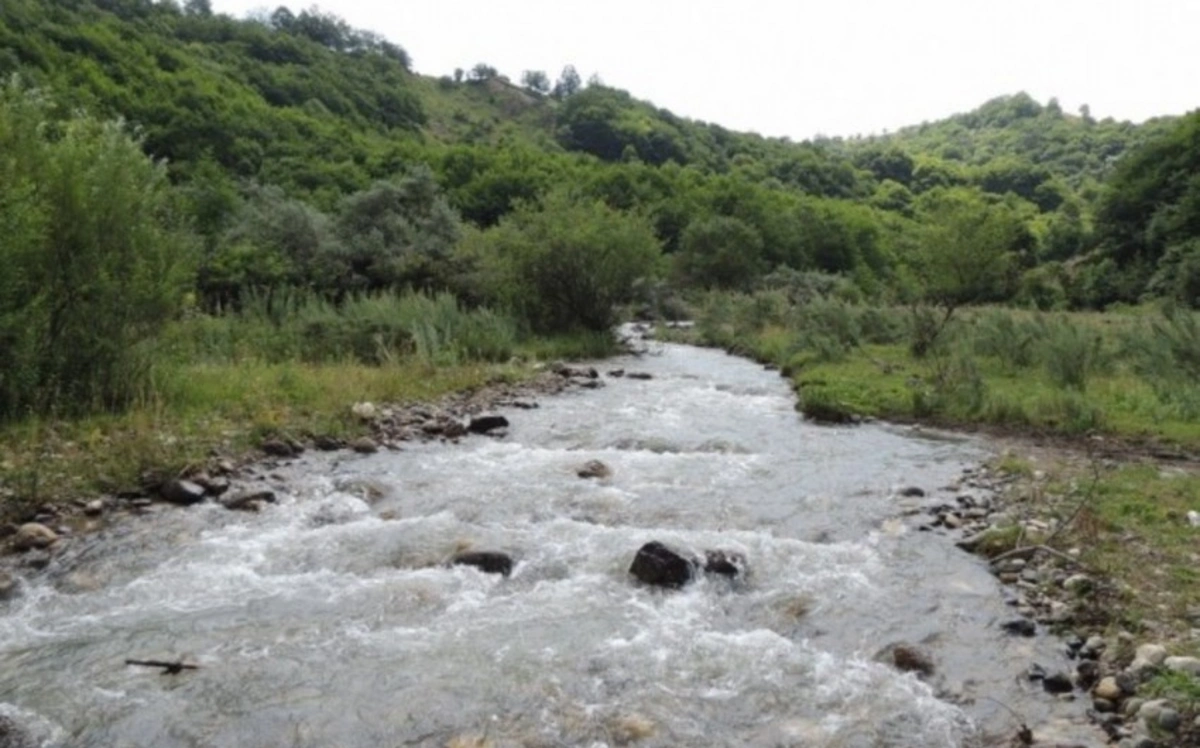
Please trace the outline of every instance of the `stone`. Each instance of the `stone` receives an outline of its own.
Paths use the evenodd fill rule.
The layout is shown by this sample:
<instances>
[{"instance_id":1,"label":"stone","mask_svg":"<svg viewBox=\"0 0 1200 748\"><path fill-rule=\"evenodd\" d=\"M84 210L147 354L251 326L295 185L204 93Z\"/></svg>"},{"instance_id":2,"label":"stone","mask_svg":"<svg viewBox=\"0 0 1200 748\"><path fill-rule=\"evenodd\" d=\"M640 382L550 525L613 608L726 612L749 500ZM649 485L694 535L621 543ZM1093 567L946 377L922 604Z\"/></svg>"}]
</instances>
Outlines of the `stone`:
<instances>
[{"instance_id":1,"label":"stone","mask_svg":"<svg viewBox=\"0 0 1200 748\"><path fill-rule=\"evenodd\" d=\"M1164 699L1152 699L1144 702L1139 708L1136 713L1137 719L1148 722L1155 722L1163 710L1169 707L1169 703Z\"/></svg>"},{"instance_id":2,"label":"stone","mask_svg":"<svg viewBox=\"0 0 1200 748\"><path fill-rule=\"evenodd\" d=\"M577 476L581 478L607 478L611 476L612 472L610 468L604 463L598 460L590 460L576 470Z\"/></svg>"},{"instance_id":3,"label":"stone","mask_svg":"<svg viewBox=\"0 0 1200 748\"><path fill-rule=\"evenodd\" d=\"M680 588L692 580L695 570L695 563L657 541L652 541L643 545L637 552L629 570L630 574L644 584L668 588Z\"/></svg>"},{"instance_id":4,"label":"stone","mask_svg":"<svg viewBox=\"0 0 1200 748\"><path fill-rule=\"evenodd\" d=\"M39 738L27 727L9 715L0 713L0 748L35 748L46 742Z\"/></svg>"},{"instance_id":5,"label":"stone","mask_svg":"<svg viewBox=\"0 0 1200 748\"><path fill-rule=\"evenodd\" d=\"M1086 689L1090 688L1099 680L1100 669L1097 662L1090 660L1084 660L1077 665L1076 670L1076 680L1079 687ZM1107 696L1102 696L1102 698L1110 698Z\"/></svg>"},{"instance_id":6,"label":"stone","mask_svg":"<svg viewBox=\"0 0 1200 748\"><path fill-rule=\"evenodd\" d=\"M935 670L932 658L928 652L913 645L905 644L898 644L891 648L891 661L897 669L906 672L914 672L927 677L933 675Z\"/></svg>"},{"instance_id":7,"label":"stone","mask_svg":"<svg viewBox=\"0 0 1200 748\"><path fill-rule=\"evenodd\" d=\"M653 378L651 374L644 372L630 372L626 374L626 378L630 379L643 380L649 380Z\"/></svg>"},{"instance_id":8,"label":"stone","mask_svg":"<svg viewBox=\"0 0 1200 748\"><path fill-rule=\"evenodd\" d=\"M319 435L313 438L313 447L321 451L335 451L344 447L345 443L341 439L328 435Z\"/></svg>"},{"instance_id":9,"label":"stone","mask_svg":"<svg viewBox=\"0 0 1200 748\"><path fill-rule=\"evenodd\" d=\"M1043 680L1043 687L1047 692L1055 694L1070 693L1074 688L1074 684L1068 674L1064 672L1057 672L1046 676Z\"/></svg>"},{"instance_id":10,"label":"stone","mask_svg":"<svg viewBox=\"0 0 1200 748\"><path fill-rule=\"evenodd\" d=\"M20 525L13 539L13 545L16 550L22 551L47 548L58 540L58 534L48 527L39 523L31 522Z\"/></svg>"},{"instance_id":11,"label":"stone","mask_svg":"<svg viewBox=\"0 0 1200 748\"><path fill-rule=\"evenodd\" d=\"M909 498L918 498L926 496L925 490L916 486L909 486L901 489L898 493L899 496Z\"/></svg>"},{"instance_id":12,"label":"stone","mask_svg":"<svg viewBox=\"0 0 1200 748\"><path fill-rule=\"evenodd\" d=\"M1114 702L1120 701L1124 694L1114 677L1109 676L1101 679L1097 684L1093 690L1093 695L1099 698Z\"/></svg>"},{"instance_id":13,"label":"stone","mask_svg":"<svg viewBox=\"0 0 1200 748\"><path fill-rule=\"evenodd\" d=\"M615 369L607 371L608 377L619 378L625 376L625 371L622 369Z\"/></svg>"},{"instance_id":14,"label":"stone","mask_svg":"<svg viewBox=\"0 0 1200 748\"><path fill-rule=\"evenodd\" d=\"M192 477L191 481L203 487L207 495L214 496L220 496L227 492L230 487L230 483L228 479L224 477L215 477L211 476L206 473L201 473Z\"/></svg>"},{"instance_id":15,"label":"stone","mask_svg":"<svg viewBox=\"0 0 1200 748\"><path fill-rule=\"evenodd\" d=\"M1030 637L1034 636L1037 630L1036 625L1033 621L1024 618L1020 618L1007 621L1001 624L1001 628L1009 634Z\"/></svg>"},{"instance_id":16,"label":"stone","mask_svg":"<svg viewBox=\"0 0 1200 748\"><path fill-rule=\"evenodd\" d=\"M17 593L18 587L17 579L11 574L4 571L0 571L0 601L6 600L12 598Z\"/></svg>"},{"instance_id":17,"label":"stone","mask_svg":"<svg viewBox=\"0 0 1200 748\"><path fill-rule=\"evenodd\" d=\"M1113 701L1098 697L1094 697L1092 703L1093 709L1098 713L1107 714L1116 712L1116 705Z\"/></svg>"},{"instance_id":18,"label":"stone","mask_svg":"<svg viewBox=\"0 0 1200 748\"><path fill-rule=\"evenodd\" d=\"M83 508L84 513L89 516L96 516L102 514L105 508L105 503L103 499L94 499L86 503Z\"/></svg>"},{"instance_id":19,"label":"stone","mask_svg":"<svg viewBox=\"0 0 1200 748\"><path fill-rule=\"evenodd\" d=\"M378 414L378 409L373 403L365 401L352 404L350 410L353 415L362 421L369 421L374 419Z\"/></svg>"},{"instance_id":20,"label":"stone","mask_svg":"<svg viewBox=\"0 0 1200 748\"><path fill-rule=\"evenodd\" d=\"M276 496L274 492L269 490L262 490L238 494L223 498L219 501L223 507L230 510L245 511L260 511L263 504L276 502Z\"/></svg>"},{"instance_id":21,"label":"stone","mask_svg":"<svg viewBox=\"0 0 1200 748\"><path fill-rule=\"evenodd\" d=\"M705 560L704 571L711 574L715 574L732 578L743 576L746 566L745 556L737 552L721 550L710 550L705 552Z\"/></svg>"},{"instance_id":22,"label":"stone","mask_svg":"<svg viewBox=\"0 0 1200 748\"><path fill-rule=\"evenodd\" d=\"M965 521L958 515L954 513L947 513L942 516L943 523L947 528L954 529L958 529L962 527Z\"/></svg>"},{"instance_id":23,"label":"stone","mask_svg":"<svg viewBox=\"0 0 1200 748\"><path fill-rule=\"evenodd\" d=\"M484 415L472 418L469 423L467 429L470 433L481 434L486 434L495 430L509 427L509 422L507 418L501 415Z\"/></svg>"},{"instance_id":24,"label":"stone","mask_svg":"<svg viewBox=\"0 0 1200 748\"><path fill-rule=\"evenodd\" d=\"M461 565L472 566L486 573L497 574L507 577L512 573L513 561L511 557L504 553L492 551L475 551L462 553L455 556L452 562L455 565Z\"/></svg>"},{"instance_id":25,"label":"stone","mask_svg":"<svg viewBox=\"0 0 1200 748\"><path fill-rule=\"evenodd\" d=\"M373 439L367 436L363 436L356 439L349 444L350 448L355 452L361 454L370 454L378 452L379 446Z\"/></svg>"},{"instance_id":26,"label":"stone","mask_svg":"<svg viewBox=\"0 0 1200 748\"><path fill-rule=\"evenodd\" d=\"M1139 679L1146 677L1155 669L1162 665L1167 657L1167 649L1160 644L1143 644L1137 648L1134 658L1126 670Z\"/></svg>"},{"instance_id":27,"label":"stone","mask_svg":"<svg viewBox=\"0 0 1200 748\"><path fill-rule=\"evenodd\" d=\"M193 481L180 479L166 482L160 487L160 496L166 501L180 505L192 505L202 502L207 494L203 486Z\"/></svg>"},{"instance_id":28,"label":"stone","mask_svg":"<svg viewBox=\"0 0 1200 748\"><path fill-rule=\"evenodd\" d=\"M263 441L260 445L260 449L265 453L270 456L285 458L293 457L299 454L301 450L289 442L279 439L274 438Z\"/></svg>"},{"instance_id":29,"label":"stone","mask_svg":"<svg viewBox=\"0 0 1200 748\"><path fill-rule=\"evenodd\" d=\"M1163 709L1159 714L1156 721L1158 726L1165 731L1173 733L1179 730L1182 723L1182 719L1180 713L1173 708L1168 707Z\"/></svg>"},{"instance_id":30,"label":"stone","mask_svg":"<svg viewBox=\"0 0 1200 748\"><path fill-rule=\"evenodd\" d=\"M454 420L445 424L442 430L442 436L449 439L455 439L464 436L468 433L466 425L458 421Z\"/></svg>"},{"instance_id":31,"label":"stone","mask_svg":"<svg viewBox=\"0 0 1200 748\"><path fill-rule=\"evenodd\" d=\"M1188 673L1194 676L1200 677L1200 658L1181 656L1165 657L1163 664L1167 669L1176 672L1183 672Z\"/></svg>"}]
</instances>

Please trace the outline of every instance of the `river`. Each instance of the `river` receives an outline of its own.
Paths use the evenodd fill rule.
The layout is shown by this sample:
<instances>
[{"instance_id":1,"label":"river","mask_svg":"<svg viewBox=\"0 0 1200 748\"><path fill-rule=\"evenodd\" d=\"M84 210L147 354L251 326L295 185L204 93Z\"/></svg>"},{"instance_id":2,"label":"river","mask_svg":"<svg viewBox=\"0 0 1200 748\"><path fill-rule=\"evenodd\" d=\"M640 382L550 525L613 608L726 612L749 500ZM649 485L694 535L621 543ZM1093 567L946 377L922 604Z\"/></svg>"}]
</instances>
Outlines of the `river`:
<instances>
[{"instance_id":1,"label":"river","mask_svg":"<svg viewBox=\"0 0 1200 748\"><path fill-rule=\"evenodd\" d=\"M1020 723L1000 701L1049 739L1082 739L1083 705L1053 699L1021 676L1030 663L1066 667L1057 639L1009 637L997 624L1014 616L986 565L903 514L927 501L954 499L945 487L990 453L985 442L885 425L818 427L800 419L786 381L750 362L715 351L655 343L646 355L606 361L600 368L647 372L653 379L606 378L607 387L544 398L537 409L505 412L513 424L504 438L472 436L459 444L408 444L401 452L312 454L266 476L280 500L256 515L207 504L128 518L74 543L47 570L25 573L22 595L0 605L0 712L35 721L50 745L123 747L394 746L971 746L1013 737ZM669 593L633 584L626 570L639 546L652 539L694 553L717 548L745 554L750 572L736 584L714 576ZM899 641L921 646L937 669L926 681L877 661L880 650ZM517 562L508 578L445 562L463 548L507 551ZM201 668L172 676L123 664L126 657L187 659ZM612 468L608 479L580 479L574 470L594 458ZM908 484L930 492L925 500L898 497Z\"/></svg>"}]
</instances>

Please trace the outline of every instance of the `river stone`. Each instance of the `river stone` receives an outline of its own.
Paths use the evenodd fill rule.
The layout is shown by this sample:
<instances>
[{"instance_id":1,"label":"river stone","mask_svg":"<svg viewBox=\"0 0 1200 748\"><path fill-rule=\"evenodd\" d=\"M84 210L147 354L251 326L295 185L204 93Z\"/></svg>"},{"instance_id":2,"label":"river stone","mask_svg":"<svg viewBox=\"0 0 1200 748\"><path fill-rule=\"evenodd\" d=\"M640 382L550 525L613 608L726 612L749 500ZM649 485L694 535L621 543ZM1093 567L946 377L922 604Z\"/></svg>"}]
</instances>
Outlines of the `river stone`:
<instances>
[{"instance_id":1,"label":"river stone","mask_svg":"<svg viewBox=\"0 0 1200 748\"><path fill-rule=\"evenodd\" d=\"M1200 676L1200 659L1195 657L1177 656L1164 658L1163 663L1168 670L1188 673L1194 676Z\"/></svg>"},{"instance_id":2,"label":"river stone","mask_svg":"<svg viewBox=\"0 0 1200 748\"><path fill-rule=\"evenodd\" d=\"M13 540L13 545L16 550L22 551L45 548L51 545L58 540L58 534L45 525L34 522L22 524L18 529Z\"/></svg>"},{"instance_id":3,"label":"river stone","mask_svg":"<svg viewBox=\"0 0 1200 748\"><path fill-rule=\"evenodd\" d=\"M105 508L105 503L103 499L94 499L86 503L83 509L84 513L89 516L96 516L102 514Z\"/></svg>"},{"instance_id":4,"label":"river stone","mask_svg":"<svg viewBox=\"0 0 1200 748\"><path fill-rule=\"evenodd\" d=\"M345 444L342 440L327 434L318 435L313 438L313 446L320 451L335 451L341 449Z\"/></svg>"},{"instance_id":5,"label":"river stone","mask_svg":"<svg viewBox=\"0 0 1200 748\"><path fill-rule=\"evenodd\" d=\"M630 372L626 374L626 378L640 380L649 380L653 378L651 374L646 372Z\"/></svg>"},{"instance_id":6,"label":"river stone","mask_svg":"<svg viewBox=\"0 0 1200 748\"><path fill-rule=\"evenodd\" d=\"M1036 633L1036 625L1033 621L1022 618L1007 621L1001 624L1002 629L1008 633L1028 637L1033 637Z\"/></svg>"},{"instance_id":7,"label":"river stone","mask_svg":"<svg viewBox=\"0 0 1200 748\"><path fill-rule=\"evenodd\" d=\"M221 505L229 510L248 511L260 511L263 503L274 503L276 498L275 492L268 490L262 490L253 492L237 494L220 500Z\"/></svg>"},{"instance_id":8,"label":"river stone","mask_svg":"<svg viewBox=\"0 0 1200 748\"><path fill-rule=\"evenodd\" d=\"M350 448L355 452L361 454L371 454L377 452L379 448L377 443L370 437L364 436L356 439L350 444Z\"/></svg>"},{"instance_id":9,"label":"river stone","mask_svg":"<svg viewBox=\"0 0 1200 748\"><path fill-rule=\"evenodd\" d=\"M463 552L453 558L452 564L457 565L463 565L472 566L486 573L499 574L506 577L510 575L513 567L513 559L505 553L490 551Z\"/></svg>"},{"instance_id":10,"label":"river stone","mask_svg":"<svg viewBox=\"0 0 1200 748\"><path fill-rule=\"evenodd\" d=\"M160 496L165 500L180 505L192 505L203 501L206 493L205 488L198 483L188 480L173 480L164 483L160 489Z\"/></svg>"},{"instance_id":11,"label":"river stone","mask_svg":"<svg viewBox=\"0 0 1200 748\"><path fill-rule=\"evenodd\" d=\"M1144 720L1148 722L1152 722L1156 721L1163 710L1169 707L1168 701L1164 699L1155 699L1144 702L1139 708L1136 715L1139 720Z\"/></svg>"},{"instance_id":12,"label":"river stone","mask_svg":"<svg viewBox=\"0 0 1200 748\"><path fill-rule=\"evenodd\" d=\"M1050 693L1058 694L1071 692L1075 687L1069 675L1064 672L1056 672L1045 677L1042 682L1045 690Z\"/></svg>"},{"instance_id":13,"label":"river stone","mask_svg":"<svg viewBox=\"0 0 1200 748\"><path fill-rule=\"evenodd\" d=\"M1115 702L1104 698L1094 697L1092 701L1092 707L1096 713L1107 714L1116 712L1116 706Z\"/></svg>"},{"instance_id":14,"label":"river stone","mask_svg":"<svg viewBox=\"0 0 1200 748\"><path fill-rule=\"evenodd\" d=\"M746 558L741 554L733 551L717 550L710 550L705 552L705 559L704 572L734 578L740 577L744 573L746 566Z\"/></svg>"},{"instance_id":15,"label":"river stone","mask_svg":"<svg viewBox=\"0 0 1200 748\"><path fill-rule=\"evenodd\" d=\"M607 371L608 377L619 378L625 376L625 371L622 369L615 369Z\"/></svg>"},{"instance_id":16,"label":"river stone","mask_svg":"<svg viewBox=\"0 0 1200 748\"><path fill-rule=\"evenodd\" d=\"M927 677L934 674L935 669L931 655L926 651L914 645L900 643L891 648L890 660L897 669L903 672L914 672Z\"/></svg>"},{"instance_id":17,"label":"river stone","mask_svg":"<svg viewBox=\"0 0 1200 748\"><path fill-rule=\"evenodd\" d=\"M645 584L668 588L680 588L692 579L694 572L694 563L657 541L650 541L639 549L629 570L630 574Z\"/></svg>"},{"instance_id":18,"label":"river stone","mask_svg":"<svg viewBox=\"0 0 1200 748\"><path fill-rule=\"evenodd\" d=\"M468 433L466 425L456 420L453 420L445 424L441 435L446 438L453 439L464 436Z\"/></svg>"},{"instance_id":19,"label":"river stone","mask_svg":"<svg viewBox=\"0 0 1200 748\"><path fill-rule=\"evenodd\" d=\"M506 428L510 425L507 418L501 415L485 415L472 418L467 428L469 432L477 434L486 434L497 429Z\"/></svg>"},{"instance_id":20,"label":"river stone","mask_svg":"<svg viewBox=\"0 0 1200 748\"><path fill-rule=\"evenodd\" d=\"M1157 718L1157 725L1168 732L1174 733L1180 728L1182 721L1180 713L1173 708L1167 707L1160 712Z\"/></svg>"},{"instance_id":21,"label":"river stone","mask_svg":"<svg viewBox=\"0 0 1200 748\"><path fill-rule=\"evenodd\" d=\"M610 468L604 463L598 460L590 460L576 470L576 474L581 478L607 478L611 476L612 472Z\"/></svg>"},{"instance_id":22,"label":"river stone","mask_svg":"<svg viewBox=\"0 0 1200 748\"><path fill-rule=\"evenodd\" d=\"M260 444L260 449L268 455L276 457L293 457L299 454L301 450L289 442L279 439L267 439Z\"/></svg>"},{"instance_id":23,"label":"river stone","mask_svg":"<svg viewBox=\"0 0 1200 748\"><path fill-rule=\"evenodd\" d=\"M1079 686L1085 689L1090 688L1097 682L1100 672L1100 668L1097 662L1090 660L1084 660L1077 665L1076 670L1076 679ZM1102 698L1109 698L1105 696Z\"/></svg>"},{"instance_id":24,"label":"river stone","mask_svg":"<svg viewBox=\"0 0 1200 748\"><path fill-rule=\"evenodd\" d=\"M1090 590L1092 586L1092 580L1086 574L1076 574L1066 578L1063 582L1062 585L1065 590L1078 594L1084 594Z\"/></svg>"},{"instance_id":25,"label":"river stone","mask_svg":"<svg viewBox=\"0 0 1200 748\"><path fill-rule=\"evenodd\" d=\"M1118 684L1116 678L1110 676L1101 679L1098 683L1093 691L1093 695L1099 698L1114 702L1119 701L1123 695L1123 691Z\"/></svg>"},{"instance_id":26,"label":"river stone","mask_svg":"<svg viewBox=\"0 0 1200 748\"><path fill-rule=\"evenodd\" d=\"M925 490L916 486L909 486L901 489L898 495L902 497L911 498L917 498L924 497L926 494Z\"/></svg>"}]
</instances>

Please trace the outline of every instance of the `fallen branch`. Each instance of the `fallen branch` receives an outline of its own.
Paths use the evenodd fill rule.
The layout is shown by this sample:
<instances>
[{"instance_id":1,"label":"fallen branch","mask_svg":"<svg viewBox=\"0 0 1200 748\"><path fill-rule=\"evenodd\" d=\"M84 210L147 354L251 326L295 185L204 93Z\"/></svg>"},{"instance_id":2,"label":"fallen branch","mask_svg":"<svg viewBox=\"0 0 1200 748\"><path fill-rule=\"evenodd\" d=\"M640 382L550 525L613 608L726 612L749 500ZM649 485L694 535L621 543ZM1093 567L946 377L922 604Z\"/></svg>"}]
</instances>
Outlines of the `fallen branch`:
<instances>
[{"instance_id":1,"label":"fallen branch","mask_svg":"<svg viewBox=\"0 0 1200 748\"><path fill-rule=\"evenodd\" d=\"M125 659L125 665L132 665L163 668L163 674L178 674L185 670L194 670L200 667L197 665L184 663L182 660L175 662L152 660Z\"/></svg>"}]
</instances>

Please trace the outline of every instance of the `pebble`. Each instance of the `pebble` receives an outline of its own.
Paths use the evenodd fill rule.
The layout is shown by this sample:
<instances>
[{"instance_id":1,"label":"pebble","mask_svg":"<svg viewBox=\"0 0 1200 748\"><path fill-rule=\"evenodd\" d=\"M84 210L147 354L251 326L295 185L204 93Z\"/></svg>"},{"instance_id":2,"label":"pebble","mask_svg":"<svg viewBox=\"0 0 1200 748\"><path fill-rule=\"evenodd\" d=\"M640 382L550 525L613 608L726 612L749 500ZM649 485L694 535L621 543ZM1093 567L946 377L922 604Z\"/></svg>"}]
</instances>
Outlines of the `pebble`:
<instances>
[{"instance_id":1,"label":"pebble","mask_svg":"<svg viewBox=\"0 0 1200 748\"><path fill-rule=\"evenodd\" d=\"M103 513L105 506L104 499L96 499L86 503L83 509L84 513L90 516L95 516Z\"/></svg>"},{"instance_id":2,"label":"pebble","mask_svg":"<svg viewBox=\"0 0 1200 748\"><path fill-rule=\"evenodd\" d=\"M1093 691L1093 695L1098 698L1114 702L1119 701L1123 695L1123 691L1118 684L1115 677L1110 676L1101 679L1098 683Z\"/></svg>"}]
</instances>

